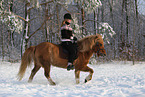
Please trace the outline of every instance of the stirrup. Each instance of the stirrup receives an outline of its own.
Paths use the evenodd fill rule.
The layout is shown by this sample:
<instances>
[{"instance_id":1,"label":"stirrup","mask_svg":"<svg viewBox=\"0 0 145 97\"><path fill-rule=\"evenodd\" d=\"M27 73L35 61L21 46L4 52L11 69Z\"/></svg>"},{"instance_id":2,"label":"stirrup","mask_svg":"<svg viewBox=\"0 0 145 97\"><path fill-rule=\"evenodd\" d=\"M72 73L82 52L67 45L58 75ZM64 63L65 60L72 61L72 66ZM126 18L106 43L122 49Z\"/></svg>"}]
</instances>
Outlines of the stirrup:
<instances>
[{"instance_id":1,"label":"stirrup","mask_svg":"<svg viewBox=\"0 0 145 97\"><path fill-rule=\"evenodd\" d=\"M74 65L72 63L68 63L67 70L69 71L74 69Z\"/></svg>"}]
</instances>

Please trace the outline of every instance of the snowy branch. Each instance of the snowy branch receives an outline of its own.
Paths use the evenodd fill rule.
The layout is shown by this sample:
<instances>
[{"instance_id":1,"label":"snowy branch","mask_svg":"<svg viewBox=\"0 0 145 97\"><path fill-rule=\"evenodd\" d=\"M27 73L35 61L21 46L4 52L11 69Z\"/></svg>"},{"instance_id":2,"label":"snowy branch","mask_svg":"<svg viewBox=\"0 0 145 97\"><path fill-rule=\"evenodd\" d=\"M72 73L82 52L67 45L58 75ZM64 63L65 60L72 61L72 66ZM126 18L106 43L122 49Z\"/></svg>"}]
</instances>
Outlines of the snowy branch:
<instances>
[{"instance_id":1,"label":"snowy branch","mask_svg":"<svg viewBox=\"0 0 145 97\"><path fill-rule=\"evenodd\" d=\"M47 22L46 21L50 19L50 17L51 17L55 14L53 14L49 15L46 19L45 21L44 19L44 21L39 28L35 31L29 36L28 40L36 33L41 29L42 29L43 25Z\"/></svg>"}]
</instances>

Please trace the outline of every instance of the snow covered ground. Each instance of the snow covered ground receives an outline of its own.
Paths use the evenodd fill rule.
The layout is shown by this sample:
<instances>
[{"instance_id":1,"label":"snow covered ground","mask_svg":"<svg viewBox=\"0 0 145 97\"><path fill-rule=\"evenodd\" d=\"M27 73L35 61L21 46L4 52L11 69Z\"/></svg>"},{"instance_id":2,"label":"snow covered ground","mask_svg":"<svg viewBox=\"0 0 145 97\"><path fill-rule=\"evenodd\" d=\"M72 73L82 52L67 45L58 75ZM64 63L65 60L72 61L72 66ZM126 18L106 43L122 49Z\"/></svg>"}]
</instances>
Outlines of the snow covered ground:
<instances>
[{"instance_id":1,"label":"snow covered ground","mask_svg":"<svg viewBox=\"0 0 145 97\"><path fill-rule=\"evenodd\" d=\"M68 72L67 70L55 67L51 67L51 75L52 79L56 82L57 86L52 86L48 85L47 79L45 78L43 73L43 69L41 68L36 75L33 80L32 83L27 83L28 78L30 74L32 68L27 69L26 73L23 79L19 82L17 79L16 75L17 75L20 64L21 63L15 63L1 62L0 60L0 97L145 97L145 62L141 62L135 63L137 64L133 66L131 62L125 62L127 63L121 62L114 62L95 65L90 65L88 66L94 69L94 73L93 77L91 81L85 84L84 85L84 80L88 73L81 72L80 79L80 84L75 84L74 73L74 71L70 71Z\"/></svg>"}]
</instances>

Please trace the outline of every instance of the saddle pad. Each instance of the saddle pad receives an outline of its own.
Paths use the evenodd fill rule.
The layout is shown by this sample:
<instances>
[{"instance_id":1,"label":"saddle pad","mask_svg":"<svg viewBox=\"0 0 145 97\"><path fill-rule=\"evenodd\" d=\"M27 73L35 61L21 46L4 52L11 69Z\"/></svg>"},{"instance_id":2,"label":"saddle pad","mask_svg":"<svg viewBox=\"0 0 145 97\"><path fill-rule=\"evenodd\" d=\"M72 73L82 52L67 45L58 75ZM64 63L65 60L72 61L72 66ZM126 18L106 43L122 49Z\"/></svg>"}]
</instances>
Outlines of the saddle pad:
<instances>
[{"instance_id":1,"label":"saddle pad","mask_svg":"<svg viewBox=\"0 0 145 97\"><path fill-rule=\"evenodd\" d=\"M59 54L60 58L64 59L68 59L68 51L65 49L60 45L58 45L59 47Z\"/></svg>"}]
</instances>

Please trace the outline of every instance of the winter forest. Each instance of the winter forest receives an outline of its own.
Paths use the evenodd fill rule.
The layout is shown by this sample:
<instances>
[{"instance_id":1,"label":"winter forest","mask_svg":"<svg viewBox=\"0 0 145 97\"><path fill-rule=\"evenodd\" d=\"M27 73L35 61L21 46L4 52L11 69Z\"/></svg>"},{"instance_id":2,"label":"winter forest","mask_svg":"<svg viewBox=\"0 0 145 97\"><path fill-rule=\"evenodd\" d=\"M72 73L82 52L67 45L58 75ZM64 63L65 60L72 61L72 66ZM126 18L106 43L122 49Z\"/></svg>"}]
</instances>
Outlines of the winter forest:
<instances>
[{"instance_id":1,"label":"winter forest","mask_svg":"<svg viewBox=\"0 0 145 97\"><path fill-rule=\"evenodd\" d=\"M11 62L16 62L20 60L22 55L26 49L33 45L37 45L42 42L51 42L56 44L60 44L60 31L61 23L63 20L63 15L70 12L73 18L73 23L70 24L74 30L74 35L79 39L87 36L96 34L97 33L102 35L104 40L106 52L107 52L107 56L103 58L98 58L94 54L93 58L100 60L107 61L114 60L141 61L145 61L145 15L141 14L138 9L140 0L1 0L0 3L0 49L1 47L0 54L0 58L3 60L7 60Z\"/></svg>"}]
</instances>

